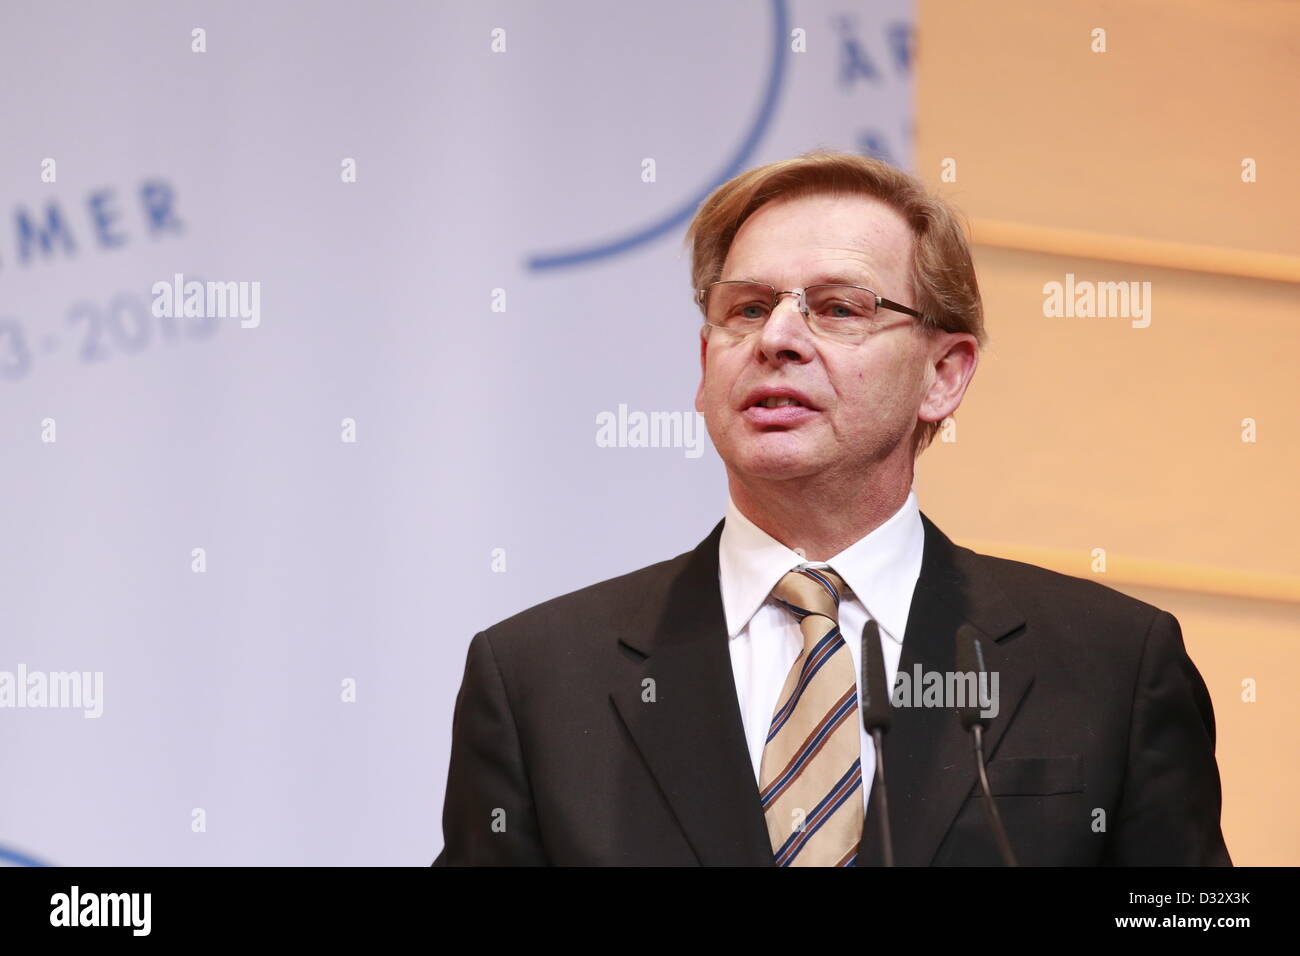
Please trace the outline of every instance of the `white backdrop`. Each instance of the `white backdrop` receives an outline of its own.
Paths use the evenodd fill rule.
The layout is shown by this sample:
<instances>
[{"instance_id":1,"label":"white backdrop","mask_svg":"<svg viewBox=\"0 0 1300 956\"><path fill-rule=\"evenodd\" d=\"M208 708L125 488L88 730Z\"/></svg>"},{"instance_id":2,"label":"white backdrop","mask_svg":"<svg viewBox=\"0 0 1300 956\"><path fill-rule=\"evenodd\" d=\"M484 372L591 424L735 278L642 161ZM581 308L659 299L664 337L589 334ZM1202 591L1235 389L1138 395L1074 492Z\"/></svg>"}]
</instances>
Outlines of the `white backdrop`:
<instances>
[{"instance_id":1,"label":"white backdrop","mask_svg":"<svg viewBox=\"0 0 1300 956\"><path fill-rule=\"evenodd\" d=\"M663 0L657 3L7 3L0 7L0 189L0 861L65 864L428 864L438 852L452 708L473 633L534 603L691 549L724 514L725 473L700 424L697 447L630 447L598 441L601 415L693 412L699 345L681 233L702 196L738 170L821 146L877 153L910 164L910 5L904 2ZM152 285L177 275L258 288L261 323L154 316ZM38 707L40 684L74 673L95 699Z\"/></svg>"}]
</instances>

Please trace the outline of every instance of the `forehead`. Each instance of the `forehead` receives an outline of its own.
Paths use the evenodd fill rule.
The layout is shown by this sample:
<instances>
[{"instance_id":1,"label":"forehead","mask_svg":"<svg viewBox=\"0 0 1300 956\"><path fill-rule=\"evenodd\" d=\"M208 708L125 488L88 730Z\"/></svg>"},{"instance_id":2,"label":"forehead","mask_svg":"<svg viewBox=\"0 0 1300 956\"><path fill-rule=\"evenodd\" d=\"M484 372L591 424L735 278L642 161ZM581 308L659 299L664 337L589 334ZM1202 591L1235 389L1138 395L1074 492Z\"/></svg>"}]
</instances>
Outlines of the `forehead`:
<instances>
[{"instance_id":1,"label":"forehead","mask_svg":"<svg viewBox=\"0 0 1300 956\"><path fill-rule=\"evenodd\" d=\"M877 292L902 294L908 283L914 237L902 215L879 199L861 195L816 195L770 202L751 215L736 234L724 264L722 279L746 278L766 282L783 288L833 279L855 281L887 287Z\"/></svg>"}]
</instances>

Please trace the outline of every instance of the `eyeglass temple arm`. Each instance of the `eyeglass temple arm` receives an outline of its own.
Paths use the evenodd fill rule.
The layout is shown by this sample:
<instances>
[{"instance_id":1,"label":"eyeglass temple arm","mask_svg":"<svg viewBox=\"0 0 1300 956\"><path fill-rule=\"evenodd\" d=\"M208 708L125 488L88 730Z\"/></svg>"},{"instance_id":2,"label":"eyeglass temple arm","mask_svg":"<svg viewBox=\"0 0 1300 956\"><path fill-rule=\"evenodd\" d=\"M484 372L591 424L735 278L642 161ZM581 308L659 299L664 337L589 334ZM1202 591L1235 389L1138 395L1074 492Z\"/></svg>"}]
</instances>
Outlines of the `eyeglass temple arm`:
<instances>
[{"instance_id":1,"label":"eyeglass temple arm","mask_svg":"<svg viewBox=\"0 0 1300 956\"><path fill-rule=\"evenodd\" d=\"M924 318L922 313L911 308L876 295L878 308L881 307L896 311L913 316L917 318Z\"/></svg>"}]
</instances>

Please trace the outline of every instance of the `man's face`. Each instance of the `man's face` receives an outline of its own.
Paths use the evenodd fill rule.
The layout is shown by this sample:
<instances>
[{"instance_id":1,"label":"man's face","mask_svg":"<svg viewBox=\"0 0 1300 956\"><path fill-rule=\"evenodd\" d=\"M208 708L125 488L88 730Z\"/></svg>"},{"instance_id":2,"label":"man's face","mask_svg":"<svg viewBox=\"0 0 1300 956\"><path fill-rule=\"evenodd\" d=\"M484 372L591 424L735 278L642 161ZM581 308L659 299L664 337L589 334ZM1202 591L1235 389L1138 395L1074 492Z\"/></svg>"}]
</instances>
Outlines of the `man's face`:
<instances>
[{"instance_id":1,"label":"man's face","mask_svg":"<svg viewBox=\"0 0 1300 956\"><path fill-rule=\"evenodd\" d=\"M743 339L715 328L701 344L702 376L694 407L703 414L715 446L732 474L767 479L863 474L863 468L893 455L911 455L909 439L917 424L918 410L927 387L927 338L905 314L882 309L881 316L889 327L854 345L822 337L809 328L794 296L784 296L762 329ZM782 291L838 280L863 286L888 299L915 308L910 273L913 237L903 217L882 202L869 197L821 195L768 203L751 216L739 230L727 256L721 278L762 281ZM808 409L752 409L753 390L770 386L796 388L812 405Z\"/></svg>"}]
</instances>

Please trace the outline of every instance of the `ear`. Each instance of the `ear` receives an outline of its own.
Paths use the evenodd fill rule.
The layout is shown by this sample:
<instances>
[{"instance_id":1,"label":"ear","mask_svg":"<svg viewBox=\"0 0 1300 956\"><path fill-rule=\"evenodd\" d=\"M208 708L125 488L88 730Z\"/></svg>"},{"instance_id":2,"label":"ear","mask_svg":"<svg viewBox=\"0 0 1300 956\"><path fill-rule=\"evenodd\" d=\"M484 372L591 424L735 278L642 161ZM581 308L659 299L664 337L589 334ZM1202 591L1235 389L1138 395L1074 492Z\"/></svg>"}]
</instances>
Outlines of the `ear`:
<instances>
[{"instance_id":1,"label":"ear","mask_svg":"<svg viewBox=\"0 0 1300 956\"><path fill-rule=\"evenodd\" d=\"M708 341L707 337L708 327L703 325L700 331L700 354L701 376L695 400L695 408L697 412L703 413L703 398L705 373L707 368L707 351Z\"/></svg>"},{"instance_id":2,"label":"ear","mask_svg":"<svg viewBox=\"0 0 1300 956\"><path fill-rule=\"evenodd\" d=\"M943 332L936 336L929 350L926 361L927 384L918 412L918 419L928 422L939 422L953 414L961 403L978 364L979 347L978 340L969 333Z\"/></svg>"}]
</instances>

